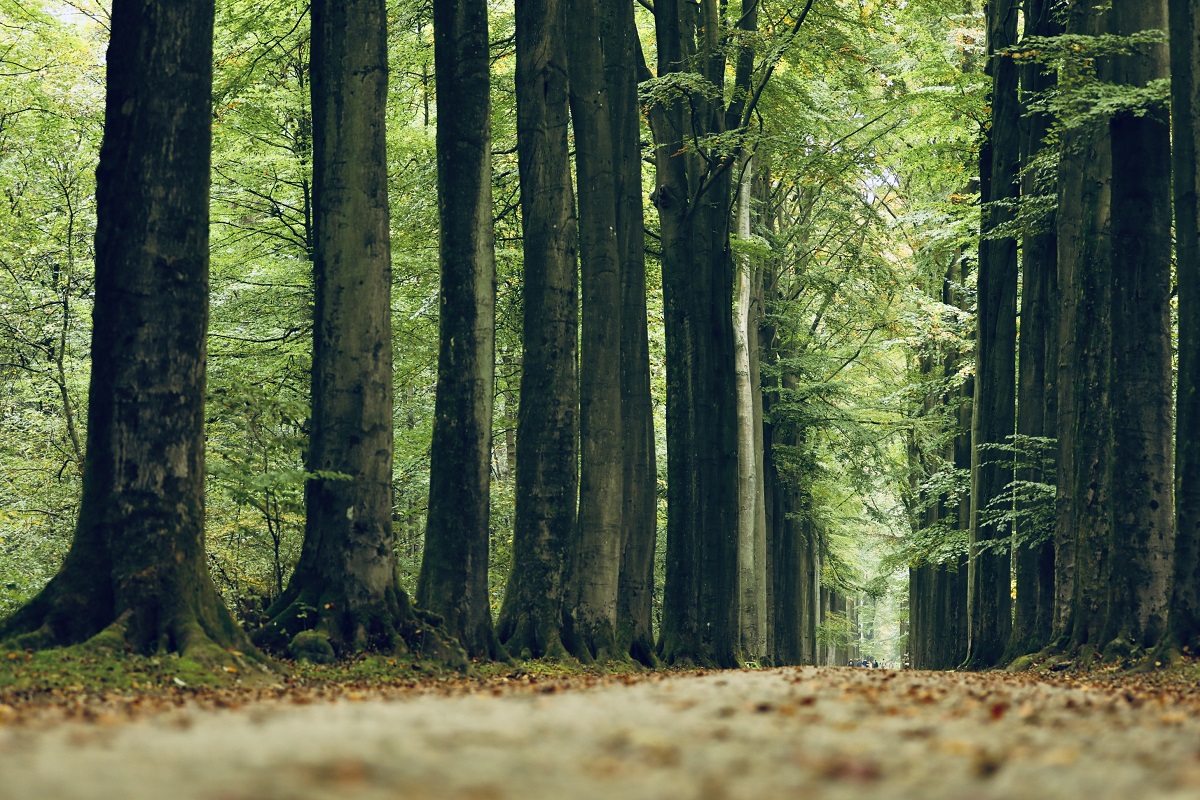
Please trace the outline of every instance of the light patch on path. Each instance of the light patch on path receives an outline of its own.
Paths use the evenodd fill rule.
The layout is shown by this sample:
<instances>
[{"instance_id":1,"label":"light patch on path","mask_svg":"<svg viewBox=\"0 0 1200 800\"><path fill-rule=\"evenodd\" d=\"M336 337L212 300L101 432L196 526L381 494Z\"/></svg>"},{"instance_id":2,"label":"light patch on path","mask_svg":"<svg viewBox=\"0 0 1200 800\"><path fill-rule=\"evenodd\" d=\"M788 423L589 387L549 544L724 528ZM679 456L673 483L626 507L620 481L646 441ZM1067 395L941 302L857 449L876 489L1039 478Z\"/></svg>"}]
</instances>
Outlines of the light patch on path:
<instances>
[{"instance_id":1,"label":"light patch on path","mask_svg":"<svg viewBox=\"0 0 1200 800\"><path fill-rule=\"evenodd\" d=\"M713 673L555 693L451 696L417 695L399 700L318 704L256 703L235 711L175 711L121 724L65 723L43 728L0 726L0 798L171 800L448 799L478 800L595 799L738 800L742 798L973 798L1188 798L1200 798L1200 721L1195 713L1100 690L1067 689L994 675L969 675L828 668Z\"/></svg>"}]
</instances>

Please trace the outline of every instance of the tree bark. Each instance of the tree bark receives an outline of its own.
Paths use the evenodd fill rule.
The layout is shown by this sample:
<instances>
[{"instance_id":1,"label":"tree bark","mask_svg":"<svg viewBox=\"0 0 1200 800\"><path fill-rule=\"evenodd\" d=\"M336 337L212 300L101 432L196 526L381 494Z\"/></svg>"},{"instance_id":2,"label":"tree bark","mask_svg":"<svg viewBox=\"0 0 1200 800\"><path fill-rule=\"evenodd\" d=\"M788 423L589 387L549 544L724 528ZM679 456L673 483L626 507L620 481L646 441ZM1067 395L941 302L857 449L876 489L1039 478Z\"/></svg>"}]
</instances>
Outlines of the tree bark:
<instances>
[{"instance_id":1,"label":"tree bark","mask_svg":"<svg viewBox=\"0 0 1200 800\"><path fill-rule=\"evenodd\" d=\"M1171 276L1172 241L1170 119L1167 104L1153 104L1142 113L1120 112L1112 121L1113 364L1115 372L1113 383L1114 473L1113 499L1114 513L1110 620L1102 644L1114 646L1116 654L1155 645L1165 630L1174 549ZM1169 59L1166 44L1144 44L1133 53L1114 57L1115 82L1140 88L1150 81L1169 77ZM1115 0L1111 11L1115 33L1122 36L1167 28L1167 0Z\"/></svg>"},{"instance_id":2,"label":"tree bark","mask_svg":"<svg viewBox=\"0 0 1200 800\"><path fill-rule=\"evenodd\" d=\"M1196 162L1200 152L1200 4L1197 0L1171 0L1169 12L1174 136L1174 180L1179 327L1175 466L1176 514L1175 573L1169 616L1170 647L1200 652L1200 391L1197 380L1200 375L1200 182Z\"/></svg>"},{"instance_id":3,"label":"tree bark","mask_svg":"<svg viewBox=\"0 0 1200 800\"><path fill-rule=\"evenodd\" d=\"M652 629L655 548L657 536L657 472L649 354L641 148L641 109L638 101L636 64L638 42L632 2L602 3L601 35L604 50L606 84L610 103L616 206L616 227L621 279L621 425L623 448L621 559L617 600L617 635L620 649L647 666L657 666Z\"/></svg>"},{"instance_id":4,"label":"tree bark","mask_svg":"<svg viewBox=\"0 0 1200 800\"><path fill-rule=\"evenodd\" d=\"M313 107L314 288L315 303L311 430L307 461L305 541L288 588L267 612L269 622L255 634L258 642L277 651L288 646L293 656L322 661L367 649L391 652L406 650L406 642L446 659L459 659L415 614L398 579L392 523L393 399L391 316L391 269L385 123L387 83L386 9L383 0L319 1L312 4L311 94Z\"/></svg>"},{"instance_id":5,"label":"tree bark","mask_svg":"<svg viewBox=\"0 0 1200 800\"><path fill-rule=\"evenodd\" d=\"M1052 413L1055 405L1047 400L1054 385L1053 373L1058 362L1052 334L1057 325L1057 246L1053 211L1022 237L1022 284L1020 321L1017 432L1021 437L1054 437L1055 427ZM1038 544L1016 540L1023 535L1040 536L1042 532L1015 530L1012 564L1017 586L1012 630L1004 661L1037 651L1049 643L1053 612L1054 548L1052 539ZM1026 114L1022 141L1022 165L1026 172L1020 186L1025 203L1044 194L1041 173L1032 170L1033 161L1041 154L1053 119L1046 113ZM1063 29L1055 18L1051 4L1043 0L1026 0L1024 36L1057 36ZM1021 68L1025 104L1055 86L1055 76L1041 64L1030 64ZM1017 475L1019 480L1040 482L1052 478L1035 466L1022 469Z\"/></svg>"},{"instance_id":6,"label":"tree bark","mask_svg":"<svg viewBox=\"0 0 1200 800\"><path fill-rule=\"evenodd\" d=\"M417 596L418 605L442 617L445 632L457 638L470 657L507 658L493 628L488 587L490 492L495 355L495 275L491 151L490 62L487 7L485 0L434 0L434 44L439 103L437 122L440 288L438 381L431 449L429 509Z\"/></svg>"},{"instance_id":7,"label":"tree bark","mask_svg":"<svg viewBox=\"0 0 1200 800\"><path fill-rule=\"evenodd\" d=\"M208 319L209 171L214 3L149 3L115 0L112 8L104 134L97 173L96 292L93 316L92 363L82 501L74 540L60 571L35 599L0 624L0 636L19 647L49 647L84 642L122 652L128 646L141 653L177 652L205 662L233 662L233 651L250 654L253 650L222 603L208 573L204 536L206 330Z\"/></svg>"},{"instance_id":8,"label":"tree bark","mask_svg":"<svg viewBox=\"0 0 1200 800\"><path fill-rule=\"evenodd\" d=\"M1110 229L1112 152L1106 124L1093 124L1065 131L1061 138L1057 216L1059 308L1058 409L1058 471L1056 513L1056 613L1054 632L1056 644L1067 649L1099 643L1107 616L1110 563L1106 553L1112 530L1112 397L1111 258ZM1069 9L1067 34L1098 35L1106 31L1106 21L1095 0L1076 0ZM1059 76L1063 84L1083 79L1078 63Z\"/></svg>"},{"instance_id":9,"label":"tree bark","mask_svg":"<svg viewBox=\"0 0 1200 800\"><path fill-rule=\"evenodd\" d=\"M739 644L742 658L757 662L766 656L766 578L765 547L760 548L760 535L765 543L765 517L759 513L763 499L762 471L761 392L755 374L757 336L752 343L751 331L757 329L753 289L757 270L749 257L743 256L736 265L734 327L736 367L738 458L739 475L738 514ZM743 166L736 204L737 237L749 243L751 231L751 188L753 184L753 159L747 159Z\"/></svg>"},{"instance_id":10,"label":"tree bark","mask_svg":"<svg viewBox=\"0 0 1200 800\"><path fill-rule=\"evenodd\" d=\"M621 372L621 261L616 232L616 192L612 125L601 37L601 4L596 0L567 0L570 104L575 140L579 216L582 311L580 354L580 453L579 536L570 614L577 656L585 661L617 659L616 612L621 549L624 467L622 441L622 406L621 381L612 379Z\"/></svg>"},{"instance_id":11,"label":"tree bark","mask_svg":"<svg viewBox=\"0 0 1200 800\"><path fill-rule=\"evenodd\" d=\"M732 315L733 267L729 243L732 160L714 159L683 145L697 136L726 131L726 110L721 100L695 95L666 101L650 110L656 150L656 203L660 212L667 354L668 550L662 629L657 649L665 662L736 665L737 629L737 444ZM696 6L672 0L655 4L660 76L693 68L711 86L724 87L726 59L719 33L718 1L706 0Z\"/></svg>"},{"instance_id":12,"label":"tree bark","mask_svg":"<svg viewBox=\"0 0 1200 800\"><path fill-rule=\"evenodd\" d=\"M1000 661L1011 630L1010 589L1010 556L995 546L1010 534L1005 525L984 523L981 518L1011 480L1012 472L995 463L1004 458L986 447L1009 442L1015 427L1015 368L1017 259L1015 239L992 237L993 230L1013 219L1010 203L1016 199L1019 164L1019 108L1016 64L1002 51L1016 43L1017 0L993 0L987 6L989 63L986 72L992 78L990 131L981 156L981 197L984 204L978 280L978 325L973 435L971 541L968 614L970 635L966 664L975 668L992 666Z\"/></svg>"},{"instance_id":13,"label":"tree bark","mask_svg":"<svg viewBox=\"0 0 1200 800\"><path fill-rule=\"evenodd\" d=\"M522 0L516 7L516 81L518 153L524 233L523 357L517 438L516 497L513 564L498 622L498 633L512 656L565 658L563 607L577 536L578 442L579 425L577 372L578 274L576 259L576 223L568 146L568 97L564 6L560 0Z\"/></svg>"}]
</instances>

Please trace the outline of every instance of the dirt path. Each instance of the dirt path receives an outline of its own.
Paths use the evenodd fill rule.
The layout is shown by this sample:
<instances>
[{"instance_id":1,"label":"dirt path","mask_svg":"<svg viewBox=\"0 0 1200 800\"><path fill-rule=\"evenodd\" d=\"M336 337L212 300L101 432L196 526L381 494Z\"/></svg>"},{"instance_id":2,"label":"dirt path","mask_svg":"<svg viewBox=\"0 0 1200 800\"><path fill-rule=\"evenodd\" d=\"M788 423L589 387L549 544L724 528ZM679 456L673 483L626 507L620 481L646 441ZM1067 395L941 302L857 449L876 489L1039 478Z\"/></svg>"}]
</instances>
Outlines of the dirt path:
<instances>
[{"instance_id":1,"label":"dirt path","mask_svg":"<svg viewBox=\"0 0 1200 800\"><path fill-rule=\"evenodd\" d=\"M717 800L744 798L1200 798L1200 714L1197 702L1152 692L1063 688L1005 676L807 668L681 676L562 692L554 682L521 693L483 691L459 696L414 695L400 699L296 705L285 700L220 711L182 709L134 720L0 725L0 798L81 798L247 800L330 798L512 798Z\"/></svg>"}]
</instances>

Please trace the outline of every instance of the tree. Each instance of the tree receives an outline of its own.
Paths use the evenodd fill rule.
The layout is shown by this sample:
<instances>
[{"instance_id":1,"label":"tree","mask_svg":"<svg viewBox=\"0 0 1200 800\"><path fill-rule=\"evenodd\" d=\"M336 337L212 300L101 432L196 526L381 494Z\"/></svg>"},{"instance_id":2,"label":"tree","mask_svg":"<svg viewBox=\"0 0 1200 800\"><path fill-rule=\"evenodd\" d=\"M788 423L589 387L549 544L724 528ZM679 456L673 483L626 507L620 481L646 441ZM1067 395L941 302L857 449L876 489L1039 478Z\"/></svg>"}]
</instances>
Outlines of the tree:
<instances>
[{"instance_id":1,"label":"tree","mask_svg":"<svg viewBox=\"0 0 1200 800\"><path fill-rule=\"evenodd\" d=\"M1057 246L1054 211L1033 214L1042 207L1037 203L1047 195L1045 157L1048 153L1046 141L1054 118L1044 111L1025 112L1021 146L1022 180L1021 184L1022 206L1025 216L1021 241L1022 266L1017 417L1018 436L1054 439L1056 418L1057 320ZM1051 531L1034 530L1019 521L1014 530L1012 557L1016 586L1012 633L1006 652L1006 660L1037 651L1050 642L1054 608L1054 548ZM1051 4L1042 0L1027 0L1024 19L1026 37L1046 37L1060 35L1062 31ZM1055 84L1054 72L1035 60L1021 67L1022 101L1026 106L1041 99ZM1017 471L1016 480L1041 483L1054 480L1035 464Z\"/></svg>"},{"instance_id":2,"label":"tree","mask_svg":"<svg viewBox=\"0 0 1200 800\"><path fill-rule=\"evenodd\" d=\"M495 275L491 180L490 67L487 4L481 0L436 0L434 7L435 66L439 92L439 107L437 116L441 279L438 386L430 464L430 499L417 603L442 617L446 632L458 639L470 656L507 657L494 634L488 593L489 493L494 382Z\"/></svg>"},{"instance_id":3,"label":"tree","mask_svg":"<svg viewBox=\"0 0 1200 800\"><path fill-rule=\"evenodd\" d=\"M642 178L641 123L636 62L639 44L632 2L603 2L601 27L612 136L616 210L616 226L621 282L621 427L623 447L621 558L618 582L616 620L619 649L646 665L656 666L652 625L652 608L654 589L654 559L657 531L657 474L648 328L644 215Z\"/></svg>"},{"instance_id":4,"label":"tree","mask_svg":"<svg viewBox=\"0 0 1200 800\"><path fill-rule=\"evenodd\" d=\"M107 65L106 123L97 176L96 291L92 339L93 359L82 501L75 538L61 571L37 597L0 625L0 635L25 648L83 643L120 649L127 645L140 652L177 652L206 661L232 661L231 650L248 652L249 644L225 608L209 576L204 543L204 428L205 338L208 314L208 219L213 20L213 3L148 4L118 0L113 5Z\"/></svg>"},{"instance_id":5,"label":"tree","mask_svg":"<svg viewBox=\"0 0 1200 800\"><path fill-rule=\"evenodd\" d=\"M1197 384L1200 369L1200 186L1196 160L1200 151L1200 21L1200 4L1193 0L1171 0L1169 11L1174 138L1173 147L1179 328L1175 468L1176 537L1174 556L1174 580L1169 615L1168 647L1200 651L1200 473L1200 389Z\"/></svg>"},{"instance_id":6,"label":"tree","mask_svg":"<svg viewBox=\"0 0 1200 800\"><path fill-rule=\"evenodd\" d=\"M582 300L580 355L580 435L579 540L572 578L573 586L570 611L577 655L584 660L617 658L616 613L622 539L624 464L622 442L622 403L621 368L622 265L617 238L617 208L612 121L601 34L602 9L599 0L573 0L566 4L569 75L569 102L575 137Z\"/></svg>"},{"instance_id":7,"label":"tree","mask_svg":"<svg viewBox=\"0 0 1200 800\"><path fill-rule=\"evenodd\" d=\"M990 128L980 154L982 217L978 278L977 348L973 429L971 540L968 619L970 631L967 664L976 667L992 666L1000 660L1011 630L1010 591L1010 560L1006 550L997 546L1008 535L1004 525L984 520L990 504L1001 495L1012 476L989 447L1010 441L1015 428L1015 387L1017 262L1016 240L998 230L1013 218L1011 203L1017 198L1020 148L1019 129L1018 75L1016 65L1005 49L1017 44L1017 0L993 0L987 4L988 74L992 79Z\"/></svg>"},{"instance_id":8,"label":"tree","mask_svg":"<svg viewBox=\"0 0 1200 800\"><path fill-rule=\"evenodd\" d=\"M1113 378L1113 474L1114 536L1112 545L1111 616L1099 646L1115 645L1116 653L1155 645L1165 629L1174 542L1171 288L1172 244L1170 125L1169 108L1165 99L1151 99L1145 107L1120 111L1112 118ZM1164 42L1143 43L1112 58L1116 85L1140 90L1169 76L1168 51ZM1116 0L1112 6L1112 28L1119 37L1167 29L1167 0Z\"/></svg>"},{"instance_id":9,"label":"tree","mask_svg":"<svg viewBox=\"0 0 1200 800\"><path fill-rule=\"evenodd\" d=\"M267 612L270 621L257 633L258 641L276 650L289 645L295 655L322 661L367 648L389 651L405 648L402 636L416 637L421 628L398 578L392 526L392 462L393 458L390 235L384 110L387 91L386 7L382 0L320 1L311 5L312 49L310 72L313 112L313 201L315 310L310 437L307 460L305 545L287 589Z\"/></svg>"},{"instance_id":10,"label":"tree","mask_svg":"<svg viewBox=\"0 0 1200 800\"><path fill-rule=\"evenodd\" d=\"M1056 504L1055 641L1062 648L1095 647L1107 618L1109 566L1106 550L1113 528L1111 505L1112 426L1111 420L1112 364L1110 214L1112 153L1107 121L1085 113L1089 110L1086 89L1098 80L1096 60L1068 59L1058 77L1076 118L1060 134L1057 217L1059 309L1057 499ZM1067 35L1096 36L1104 32L1107 22L1096 0L1076 0L1070 7L1066 27Z\"/></svg>"},{"instance_id":11,"label":"tree","mask_svg":"<svg viewBox=\"0 0 1200 800\"><path fill-rule=\"evenodd\" d=\"M523 293L523 349L516 451L516 508L512 569L498 621L498 634L511 655L565 657L563 607L577 539L578 431L577 337L578 307L575 211L568 150L568 99L564 5L560 0L524 0L516 6L516 55L517 129L525 267Z\"/></svg>"},{"instance_id":12,"label":"tree","mask_svg":"<svg viewBox=\"0 0 1200 800\"><path fill-rule=\"evenodd\" d=\"M659 74L649 117L655 145L656 187L654 194L661 225L667 355L668 553L662 629L657 650L664 661L732 665L737 662L737 439L733 320L733 263L730 245L732 177L742 146L721 153L696 144L730 131L744 131L752 95L749 70L738 69L729 105L725 104L726 50L718 2L709 0L696 5L668 0L654 4ZM743 19L754 4L750 2L743 7ZM796 23L796 31L807 15L807 8Z\"/></svg>"}]
</instances>

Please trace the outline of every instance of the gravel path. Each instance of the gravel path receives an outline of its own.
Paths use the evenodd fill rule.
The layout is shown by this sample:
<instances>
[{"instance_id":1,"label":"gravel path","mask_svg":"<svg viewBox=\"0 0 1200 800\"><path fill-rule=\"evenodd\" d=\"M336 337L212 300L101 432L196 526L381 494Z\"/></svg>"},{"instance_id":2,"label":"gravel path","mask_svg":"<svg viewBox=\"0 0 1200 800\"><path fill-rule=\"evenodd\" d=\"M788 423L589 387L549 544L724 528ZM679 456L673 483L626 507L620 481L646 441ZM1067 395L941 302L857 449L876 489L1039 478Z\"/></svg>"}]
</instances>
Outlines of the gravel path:
<instances>
[{"instance_id":1,"label":"gravel path","mask_svg":"<svg viewBox=\"0 0 1200 800\"><path fill-rule=\"evenodd\" d=\"M295 705L287 701L250 704L234 711L175 710L138 719L0 726L0 798L72 800L76 798L251 800L339 798L590 799L890 798L1200 798L1200 718L1194 706L1174 706L1151 694L1056 687L1006 675L944 674L832 668L801 668L678 676L564 691L551 682L520 693L484 688L479 693Z\"/></svg>"}]
</instances>

